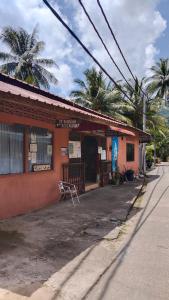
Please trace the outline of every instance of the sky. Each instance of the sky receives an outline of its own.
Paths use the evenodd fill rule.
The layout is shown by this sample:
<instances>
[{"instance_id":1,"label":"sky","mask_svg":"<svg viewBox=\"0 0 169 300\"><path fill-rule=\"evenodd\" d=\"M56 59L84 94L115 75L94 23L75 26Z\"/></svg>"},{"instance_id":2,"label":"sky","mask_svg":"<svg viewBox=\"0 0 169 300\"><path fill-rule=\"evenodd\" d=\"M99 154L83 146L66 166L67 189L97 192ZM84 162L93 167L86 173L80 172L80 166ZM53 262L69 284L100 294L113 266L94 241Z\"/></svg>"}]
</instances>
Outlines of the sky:
<instances>
[{"instance_id":1,"label":"sky","mask_svg":"<svg viewBox=\"0 0 169 300\"><path fill-rule=\"evenodd\" d=\"M100 0L115 34L117 39L134 74L140 78L150 74L149 68L161 57L169 57L169 0ZM30 33L37 24L39 31L39 39L46 43L46 47L41 56L51 58L55 60L59 68L52 68L51 70L58 79L58 83L57 87L51 87L52 92L69 99L70 91L77 88L74 82L74 78L79 78L84 79L83 73L85 69L95 66L93 62L84 51L56 19L44 4L42 0L9 0L7 5L7 0L0 0L0 32L4 26L22 27ZM74 31L87 46L94 55L115 80L121 79L121 76L112 64L104 49L80 7L78 0L49 0L52 5ZM82 0L86 7L108 47L114 59L117 63L126 77L130 79L130 75L123 61L107 27L98 7L96 0ZM0 41L0 51L8 51Z\"/></svg>"}]
</instances>

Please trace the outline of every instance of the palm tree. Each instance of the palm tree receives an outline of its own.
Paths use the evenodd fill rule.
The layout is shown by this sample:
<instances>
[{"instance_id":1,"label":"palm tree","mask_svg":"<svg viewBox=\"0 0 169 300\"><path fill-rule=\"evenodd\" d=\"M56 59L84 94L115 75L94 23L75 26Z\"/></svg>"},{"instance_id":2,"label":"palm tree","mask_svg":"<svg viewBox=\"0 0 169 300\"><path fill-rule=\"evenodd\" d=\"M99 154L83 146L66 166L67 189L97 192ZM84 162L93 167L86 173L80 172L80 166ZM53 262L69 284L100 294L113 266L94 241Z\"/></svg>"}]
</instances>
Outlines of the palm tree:
<instances>
[{"instance_id":1,"label":"palm tree","mask_svg":"<svg viewBox=\"0 0 169 300\"><path fill-rule=\"evenodd\" d=\"M122 113L125 105L126 105L121 96L120 92L113 86L109 83L106 82L106 78L103 75L102 71L98 71L94 68L88 69L84 72L85 80L76 79L75 82L80 88L71 92L71 96L73 96L75 102L84 106L100 112L126 122L129 121Z\"/></svg>"},{"instance_id":2,"label":"palm tree","mask_svg":"<svg viewBox=\"0 0 169 300\"><path fill-rule=\"evenodd\" d=\"M152 142L154 145L154 158L156 158L156 155L162 159L164 162L168 156L169 150L169 128L167 125L166 119L160 115L158 114L157 113L154 117L154 122L153 126L151 126L150 130L149 130L152 137Z\"/></svg>"},{"instance_id":3,"label":"palm tree","mask_svg":"<svg viewBox=\"0 0 169 300\"><path fill-rule=\"evenodd\" d=\"M144 80L143 78L140 82L137 77L136 80L133 82L132 80L128 80L130 81L130 86L126 84L125 84L123 88L128 96L128 98L125 97L126 107L124 107L124 109L123 114L131 121L132 125L138 128L142 129L143 123L143 100L144 94L143 96L141 89L143 88L143 84Z\"/></svg>"},{"instance_id":4,"label":"palm tree","mask_svg":"<svg viewBox=\"0 0 169 300\"><path fill-rule=\"evenodd\" d=\"M169 93L169 59L160 59L160 61L156 63L156 65L151 68L152 74L147 80L148 84L149 82L148 88L151 93L154 93L154 95L160 97L164 98L165 104L166 106L167 102L167 97Z\"/></svg>"},{"instance_id":5,"label":"palm tree","mask_svg":"<svg viewBox=\"0 0 169 300\"><path fill-rule=\"evenodd\" d=\"M115 87L107 87L107 89L99 88L98 94L97 95L94 99L92 103L92 107L91 108L95 110L110 116L124 122L131 124L131 122L129 118L123 114L124 110L128 109L125 107L128 105L121 96L121 92Z\"/></svg>"},{"instance_id":6,"label":"palm tree","mask_svg":"<svg viewBox=\"0 0 169 300\"><path fill-rule=\"evenodd\" d=\"M56 65L54 61L50 59L38 57L45 47L45 42L37 40L37 28L36 26L31 34L30 34L22 28L16 30L9 26L3 29L1 33L0 38L5 45L9 48L9 52L0 52L0 59L3 63L0 67L0 71L4 73L12 76L18 79L25 81L38 87L44 87L45 89L49 89L49 83L57 84L57 80L53 74L46 69Z\"/></svg>"},{"instance_id":7,"label":"palm tree","mask_svg":"<svg viewBox=\"0 0 169 300\"><path fill-rule=\"evenodd\" d=\"M91 107L94 100L97 96L98 94L99 88L105 89L106 88L105 79L103 76L102 70L98 72L95 68L91 68L93 69L86 69L84 72L85 79L84 81L80 79L75 79L74 81L79 87L79 89L77 90L73 90L70 95L73 97L75 102L80 104L84 106Z\"/></svg>"},{"instance_id":8,"label":"palm tree","mask_svg":"<svg viewBox=\"0 0 169 300\"><path fill-rule=\"evenodd\" d=\"M124 116L127 117L136 128L143 129L143 107L144 99L145 95L141 92L145 86L145 79L138 80L138 77L134 82L130 80L131 84L131 88L129 85L124 85L124 88L129 98L125 98L126 104L124 107L123 112ZM148 100L146 97L146 124L149 129L153 126L156 119L156 116L160 109L160 98L156 97L152 98L148 93L148 90L146 90L146 94L148 95Z\"/></svg>"}]
</instances>

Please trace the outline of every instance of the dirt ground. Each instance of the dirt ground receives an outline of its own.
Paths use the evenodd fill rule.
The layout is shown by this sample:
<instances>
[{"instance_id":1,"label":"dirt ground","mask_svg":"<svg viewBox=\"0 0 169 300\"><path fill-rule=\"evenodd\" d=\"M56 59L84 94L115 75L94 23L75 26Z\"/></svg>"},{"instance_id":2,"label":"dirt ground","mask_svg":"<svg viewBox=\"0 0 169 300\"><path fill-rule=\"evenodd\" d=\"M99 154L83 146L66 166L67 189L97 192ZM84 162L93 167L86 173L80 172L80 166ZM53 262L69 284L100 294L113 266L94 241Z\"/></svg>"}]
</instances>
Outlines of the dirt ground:
<instances>
[{"instance_id":1,"label":"dirt ground","mask_svg":"<svg viewBox=\"0 0 169 300\"><path fill-rule=\"evenodd\" d=\"M5 288L18 293L29 296L34 291L42 285L48 278L81 252L98 241L125 219L129 207L134 196L137 195L141 182L127 184L117 187L108 186L87 193L80 196L80 204L73 207L71 200L66 200L35 212L5 220L0 221L0 288Z\"/></svg>"}]
</instances>

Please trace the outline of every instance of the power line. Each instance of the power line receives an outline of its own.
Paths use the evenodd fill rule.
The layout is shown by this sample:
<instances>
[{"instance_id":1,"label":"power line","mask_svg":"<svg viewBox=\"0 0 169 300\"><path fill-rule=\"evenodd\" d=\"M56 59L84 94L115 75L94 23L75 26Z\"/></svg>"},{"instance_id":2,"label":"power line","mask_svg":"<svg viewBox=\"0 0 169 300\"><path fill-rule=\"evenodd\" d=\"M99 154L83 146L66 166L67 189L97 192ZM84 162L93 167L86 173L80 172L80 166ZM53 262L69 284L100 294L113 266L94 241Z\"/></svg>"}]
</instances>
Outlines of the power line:
<instances>
[{"instance_id":1,"label":"power line","mask_svg":"<svg viewBox=\"0 0 169 300\"><path fill-rule=\"evenodd\" d=\"M116 82L111 76L99 62L92 54L88 49L82 42L69 26L67 25L61 17L54 9L49 3L47 0L43 0L43 1L45 4L50 10L59 21L69 32L76 40L81 46L85 51L93 60L100 68L106 75L114 84L125 96L129 101L131 101L129 97L126 93L121 87L120 85L116 83Z\"/></svg>"},{"instance_id":2,"label":"power line","mask_svg":"<svg viewBox=\"0 0 169 300\"><path fill-rule=\"evenodd\" d=\"M86 9L84 5L81 0L79 0L79 2L84 12L92 26L93 26L94 30L102 43L105 49L111 60L116 67L120 74L127 84L132 90L134 93L134 89L133 88L126 78L123 74L119 67L113 58L104 41L100 34L91 18Z\"/></svg>"},{"instance_id":3,"label":"power line","mask_svg":"<svg viewBox=\"0 0 169 300\"><path fill-rule=\"evenodd\" d=\"M107 18L103 8L102 5L101 5L99 0L97 0L98 5L101 11L106 23L117 46L124 61L127 67L135 82L136 82L136 79L124 55L119 44L113 31ZM144 95L145 96L146 96L148 100L149 100L149 99L148 95L144 92L142 88L139 86L140 89Z\"/></svg>"},{"instance_id":4,"label":"power line","mask_svg":"<svg viewBox=\"0 0 169 300\"><path fill-rule=\"evenodd\" d=\"M119 44L113 31L108 20L104 11L102 5L101 5L99 0L97 0L98 5L102 13L102 15L103 15L107 25L110 31L117 46L126 65L128 69L134 80L136 80L136 79L133 73L132 72L130 67L121 49Z\"/></svg>"}]
</instances>

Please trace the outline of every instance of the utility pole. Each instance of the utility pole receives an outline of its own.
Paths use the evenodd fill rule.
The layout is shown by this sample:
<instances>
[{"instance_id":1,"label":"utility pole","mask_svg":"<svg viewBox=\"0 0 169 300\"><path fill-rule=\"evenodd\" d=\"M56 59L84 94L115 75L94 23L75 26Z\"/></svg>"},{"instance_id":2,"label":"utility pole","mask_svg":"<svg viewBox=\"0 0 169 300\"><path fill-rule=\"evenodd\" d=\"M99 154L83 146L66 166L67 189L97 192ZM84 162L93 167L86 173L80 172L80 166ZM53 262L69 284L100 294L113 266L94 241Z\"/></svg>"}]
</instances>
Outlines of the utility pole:
<instances>
[{"instance_id":1,"label":"utility pole","mask_svg":"<svg viewBox=\"0 0 169 300\"><path fill-rule=\"evenodd\" d=\"M143 143L142 152L142 162L143 172L145 175L146 169L146 143ZM146 131L146 97L143 96L143 131Z\"/></svg>"}]
</instances>

